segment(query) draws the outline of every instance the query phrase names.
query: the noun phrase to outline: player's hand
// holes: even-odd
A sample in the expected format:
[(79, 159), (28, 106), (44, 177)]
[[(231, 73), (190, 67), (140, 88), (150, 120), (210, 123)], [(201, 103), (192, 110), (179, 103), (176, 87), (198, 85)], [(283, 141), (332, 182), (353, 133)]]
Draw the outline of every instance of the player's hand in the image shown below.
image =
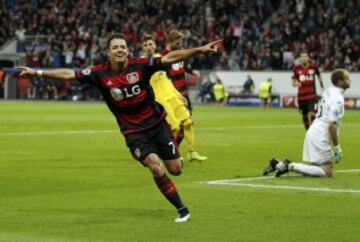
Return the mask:
[(35, 76), (37, 74), (36, 70), (33, 69), (28, 67), (16, 67), (16, 69), (19, 69), (21, 71), (19, 75), (20, 76), (24, 77), (28, 77)]
[(206, 53), (214, 53), (218, 52), (219, 48), (222, 44), (223, 40), (221, 39), (219, 40), (217, 40), (209, 43), (205, 45), (200, 47), (201, 52)]
[(296, 83), (295, 81), (295, 86), (299, 88), (303, 85), (300, 83), (302, 82), (298, 81)]
[(338, 145), (334, 147), (334, 150), (333, 150), (336, 163), (339, 163), (341, 160), (343, 156), (343, 153), (341, 148), (340, 145)]

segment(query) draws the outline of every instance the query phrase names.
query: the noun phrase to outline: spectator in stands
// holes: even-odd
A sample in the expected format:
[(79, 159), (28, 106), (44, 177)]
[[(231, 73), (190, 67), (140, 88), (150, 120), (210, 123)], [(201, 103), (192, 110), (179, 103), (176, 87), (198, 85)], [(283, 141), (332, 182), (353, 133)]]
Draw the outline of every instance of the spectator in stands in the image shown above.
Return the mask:
[[(208, 58), (201, 56), (193, 59), (190, 64), (197, 69), (212, 69), (216, 66), (225, 69), (238, 70), (252, 70), (285, 69), (293, 65), (293, 56), (298, 56), (301, 49), (310, 49), (311, 58), (324, 70), (331, 70), (338, 66), (345, 65), (353, 71), (360, 71), (360, 40), (360, 15), (356, 13), (360, 6), (360, 2), (353, 0), (344, 1), (324, 0), (311, 5), (306, 0), (288, 1), (271, 0), (250, 2), (236, 1), (197, 0), (198, 4), (193, 4), (193, 1), (169, 1), (160, 0), (130, 2), (122, 1), (108, 1), (74, 1), (66, 0), (53, 2), (36, 0), (30, 1), (5, 1), (12, 4), (0, 4), (0, 18), (8, 21), (0, 21), (0, 46), (15, 36), (34, 35), (47, 35), (50, 53), (59, 52), (61, 57), (66, 56), (66, 66), (82, 66), (95, 61), (94, 56), (88, 53), (104, 53), (107, 34), (112, 31), (119, 31), (119, 23), (123, 22), (126, 27), (122, 29), (131, 43), (138, 44), (138, 32), (155, 31), (159, 47), (164, 47), (167, 32), (171, 29), (181, 29), (184, 34), (184, 47), (188, 48), (217, 38), (216, 34), (224, 38), (226, 54)], [(41, 66), (49, 67), (55, 63), (43, 60), (47, 55), (39, 55)], [(73, 58), (64, 45), (71, 46)], [(38, 54), (35, 49), (34, 55)]]
[(215, 99), (213, 91), (213, 84), (210, 80), (209, 76), (208, 75), (204, 75), (202, 80), (201, 83), (200, 91), (198, 97), (200, 97), (201, 103), (205, 103), (208, 101), (214, 101)]
[(4, 96), (4, 88), (5, 76), (5, 72), (3, 68), (1, 66), (0, 69), (0, 98), (3, 98)]
[(254, 91), (255, 87), (255, 84), (253, 80), (250, 75), (247, 75), (247, 79), (243, 85), (243, 88), (242, 93), (246, 95), (252, 95)]
[(46, 80), (45, 82), (44, 80), (45, 86), (45, 99), (53, 99), (57, 100), (58, 98), (58, 87), (55, 80)]

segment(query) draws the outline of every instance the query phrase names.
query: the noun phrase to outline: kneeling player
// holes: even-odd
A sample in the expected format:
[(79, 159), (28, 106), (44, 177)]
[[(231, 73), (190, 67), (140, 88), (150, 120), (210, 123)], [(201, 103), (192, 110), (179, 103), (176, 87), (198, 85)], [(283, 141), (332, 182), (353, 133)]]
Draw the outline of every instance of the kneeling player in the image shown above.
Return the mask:
[[(272, 172), (277, 171), (275, 176), (278, 177), (290, 171), (293, 171), (307, 176), (326, 177), (331, 177), (333, 174), (333, 168), (332, 159), (335, 158), (336, 164), (342, 159), (342, 152), (338, 138), (338, 134), (341, 120), (344, 115), (344, 100), (343, 93), (350, 85), (349, 72), (343, 69), (337, 69), (332, 72), (331, 79), (334, 86), (329, 88), (323, 93), (322, 98), (319, 104), (319, 110), (317, 113), (316, 119), (307, 132), (304, 142), (303, 151), (303, 161), (309, 162), (309, 164), (296, 163), (286, 159), (282, 161), (272, 158), (267, 166), (263, 169), (263, 175), (267, 175)], [(334, 146), (332, 150), (331, 144)]]

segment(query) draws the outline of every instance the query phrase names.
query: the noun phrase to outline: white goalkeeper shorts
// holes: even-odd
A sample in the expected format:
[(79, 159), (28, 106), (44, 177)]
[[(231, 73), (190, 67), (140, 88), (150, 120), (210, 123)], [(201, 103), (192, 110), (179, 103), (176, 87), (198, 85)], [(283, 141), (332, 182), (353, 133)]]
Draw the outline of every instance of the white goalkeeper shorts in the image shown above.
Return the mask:
[(306, 134), (303, 147), (303, 161), (313, 163), (317, 165), (322, 165), (325, 163), (331, 162), (333, 158), (333, 154), (331, 146), (330, 136), (328, 130), (314, 123), (311, 125)]

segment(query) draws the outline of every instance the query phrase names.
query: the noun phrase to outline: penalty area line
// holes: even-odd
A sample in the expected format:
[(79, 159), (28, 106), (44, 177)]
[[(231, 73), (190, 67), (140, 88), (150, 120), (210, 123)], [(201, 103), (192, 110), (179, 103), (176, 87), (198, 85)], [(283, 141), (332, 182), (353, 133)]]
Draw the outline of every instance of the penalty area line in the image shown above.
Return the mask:
[(326, 192), (345, 193), (360, 193), (360, 190), (350, 189), (333, 189), (329, 188), (313, 187), (290, 186), (275, 185), (255, 184), (248, 183), (250, 184), (242, 183), (228, 183), (225, 182), (221, 183), (215, 183), (217, 184), (212, 183), (212, 185), (219, 185), (238, 186), (246, 187), (261, 188), (274, 189), (293, 190), (307, 191)]
[[(235, 179), (217, 180), (202, 182), (200, 183), (205, 183), (211, 185), (220, 185), (233, 186), (250, 187), (254, 188), (277, 189), (288, 190), (309, 191), (324, 192), (345, 193), (360, 193), (360, 190), (354, 189), (337, 189), (318, 187), (307, 187), (297, 186), (277, 185), (257, 184), (247, 183), (243, 183), (248, 181), (265, 180), (274, 179), (274, 176), (261, 176), (257, 177), (239, 178)], [(360, 172), (360, 169), (350, 169), (346, 170), (335, 170), (334, 173), (356, 173)], [(298, 177), (300, 176), (293, 175), (290, 177)]]

